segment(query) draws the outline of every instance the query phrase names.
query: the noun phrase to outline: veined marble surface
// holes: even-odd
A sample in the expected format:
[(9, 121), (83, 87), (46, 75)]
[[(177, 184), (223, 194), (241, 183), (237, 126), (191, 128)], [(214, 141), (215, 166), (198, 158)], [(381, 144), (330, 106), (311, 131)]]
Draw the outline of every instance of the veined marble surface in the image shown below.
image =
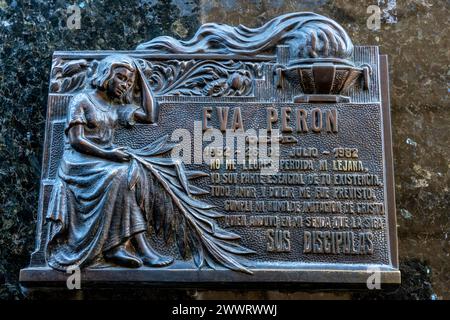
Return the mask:
[[(131, 0), (127, 1), (89, 0), (82, 1), (0, 0), (0, 299), (25, 298), (18, 284), (19, 269), (25, 267), (33, 250), (48, 84), (52, 53), (56, 50), (84, 50), (133, 49), (138, 44), (159, 35), (168, 35), (184, 38), (190, 38), (202, 22), (218, 22), (257, 26), (280, 14), (297, 11), (312, 11), (333, 18), (346, 29), (354, 44), (379, 45), (382, 53), (389, 56), (391, 88), (391, 102), (399, 247), (403, 285), (394, 292), (316, 294), (269, 291), (239, 292), (200, 292), (165, 290), (156, 293), (145, 289), (76, 293), (81, 297), (201, 298), (329, 298), (450, 299), (450, 187), (449, 174), (450, 168), (449, 43), (449, 24), (450, 6), (447, 0), (403, 0), (353, 1), (235, 0)], [(377, 4), (381, 10), (382, 16), (379, 30), (368, 29), (368, 5)], [(80, 29), (68, 29), (67, 7), (74, 3), (78, 5), (81, 14)], [(57, 294), (45, 293), (44, 297), (55, 298)]]

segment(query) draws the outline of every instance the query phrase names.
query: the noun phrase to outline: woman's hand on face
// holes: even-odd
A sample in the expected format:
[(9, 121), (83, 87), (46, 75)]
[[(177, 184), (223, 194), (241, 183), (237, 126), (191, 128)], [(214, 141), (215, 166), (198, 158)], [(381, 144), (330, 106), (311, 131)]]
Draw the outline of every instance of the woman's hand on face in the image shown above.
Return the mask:
[(126, 147), (118, 147), (107, 152), (108, 156), (112, 160), (120, 162), (126, 162), (130, 160), (131, 158), (131, 157), (128, 153), (124, 152), (126, 151)]

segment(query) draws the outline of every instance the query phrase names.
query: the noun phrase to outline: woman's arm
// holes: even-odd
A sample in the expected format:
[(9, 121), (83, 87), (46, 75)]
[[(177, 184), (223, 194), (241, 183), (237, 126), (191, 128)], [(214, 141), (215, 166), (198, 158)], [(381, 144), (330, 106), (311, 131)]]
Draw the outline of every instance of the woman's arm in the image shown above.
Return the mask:
[(100, 147), (85, 139), (84, 134), (84, 128), (82, 124), (79, 124), (74, 126), (69, 129), (68, 134), (69, 142), (74, 149), (79, 152), (82, 153), (114, 161), (123, 162), (131, 160), (129, 154), (125, 153), (123, 148), (118, 148), (110, 150), (106, 150)]
[(142, 99), (142, 110), (137, 110), (134, 114), (134, 118), (137, 122), (146, 123), (154, 123), (158, 120), (156, 119), (157, 115), (157, 103), (151, 91), (150, 86), (147, 81), (141, 70), (137, 68), (140, 79), (141, 77), (142, 87), (141, 91)]

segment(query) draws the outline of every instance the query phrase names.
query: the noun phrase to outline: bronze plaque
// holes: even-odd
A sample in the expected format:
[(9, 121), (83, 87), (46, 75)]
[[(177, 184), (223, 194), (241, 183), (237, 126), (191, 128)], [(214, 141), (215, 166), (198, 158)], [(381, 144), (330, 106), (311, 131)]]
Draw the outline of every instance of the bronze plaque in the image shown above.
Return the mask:
[(375, 46), (355, 46), (341, 26), (326, 17), (311, 13), (292, 13), (275, 18), (259, 28), (235, 27), (210, 23), (202, 26), (190, 41), (181, 41), (168, 37), (155, 38), (131, 51), (55, 52), (51, 72), (36, 243), (29, 268), (21, 270), (21, 282), (26, 285), (65, 282), (70, 273), (80, 269), (83, 284), (146, 283), (185, 286), (215, 284), (289, 284), (308, 283), (365, 285), (371, 276), (379, 276), (380, 283), (393, 284), (400, 282), (397, 253), (387, 62)]

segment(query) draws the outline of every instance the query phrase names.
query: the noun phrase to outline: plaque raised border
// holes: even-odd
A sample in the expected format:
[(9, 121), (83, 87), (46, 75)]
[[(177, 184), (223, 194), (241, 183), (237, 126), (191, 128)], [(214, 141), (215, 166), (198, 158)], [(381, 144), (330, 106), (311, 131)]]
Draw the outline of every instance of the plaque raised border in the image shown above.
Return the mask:
[[(59, 51), (54, 53), (50, 82), (35, 249), (28, 268), (21, 270), (20, 281), (24, 286), (66, 285), (68, 274), (63, 270), (73, 266), (81, 267), (83, 286), (135, 284), (192, 287), (217, 285), (234, 287), (243, 285), (256, 287), (312, 285), (316, 287), (365, 286), (375, 269), (382, 284), (400, 284), (397, 243), (387, 55), (380, 55), (376, 46), (354, 46), (346, 33), (335, 21), (313, 13), (292, 13), (275, 18), (260, 28), (235, 27), (213, 24), (203, 25), (191, 41), (179, 41), (169, 37), (159, 37), (128, 51)], [(204, 107), (248, 108), (255, 115), (235, 119), (234, 128), (238, 130), (242, 120), (264, 121), (258, 110), (272, 106), (279, 112), (281, 108), (304, 107), (307, 112), (323, 106), (327, 110), (348, 110), (349, 115), (360, 114), (357, 108), (373, 108), (380, 116), (373, 123), (379, 141), (367, 141), (366, 147), (374, 144), (372, 157), (381, 159), (379, 167), (368, 161), (380, 174), (379, 194), (384, 207), (380, 218), (385, 220), (378, 239), (381, 244), (373, 258), (341, 259), (337, 253), (329, 263), (321, 258), (304, 260), (301, 252), (297, 252), (293, 261), (286, 255), (278, 261), (276, 253), (268, 265), (258, 259), (247, 258), (255, 251), (256, 240), (245, 242), (242, 238), (253, 238), (216, 222), (213, 218), (226, 215), (207, 206), (210, 198), (192, 195), (195, 190), (199, 195), (208, 182), (203, 182), (200, 187), (188, 181), (190, 177), (205, 178), (199, 171), (211, 172), (206, 165), (185, 168), (177, 162), (150, 158), (173, 149), (171, 142), (161, 134), (148, 136), (152, 147), (144, 148), (142, 134), (159, 126), (183, 127), (184, 121), (205, 121)], [(65, 194), (71, 189), (72, 201), (78, 205), (83, 194), (77, 194), (69, 185), (73, 178), (61, 178), (61, 159), (70, 146), (70, 131), (73, 126), (86, 125), (90, 131), (89, 117), (68, 121), (71, 106), (75, 109), (74, 96), (87, 109), (80, 96), (92, 86), (106, 97), (104, 107), (124, 104), (108, 97), (109, 89), (101, 88), (101, 70), (112, 70), (115, 65), (121, 66), (133, 80), (129, 90), (134, 90), (136, 105), (128, 114), (144, 123), (130, 134), (118, 139), (129, 147), (137, 143), (142, 152), (149, 151), (151, 155), (134, 154), (128, 173), (128, 192), (142, 182), (142, 174), (138, 172), (135, 184), (131, 183), (134, 171), (167, 166), (159, 181), (157, 171), (151, 176), (164, 187), (152, 193), (168, 193), (171, 197), (160, 199), (152, 194), (153, 204), (165, 208), (159, 213), (164, 222), (155, 222), (155, 208), (147, 232), (157, 248), (173, 258), (155, 255), (139, 263), (147, 261), (148, 265), (131, 266), (117, 265), (123, 255), (106, 253), (112, 263), (93, 261), (100, 254), (66, 258), (68, 254), (80, 254), (81, 246), (62, 249), (70, 240), (70, 231), (57, 233), (54, 222), (60, 215), (47, 208), (57, 202), (52, 190), (58, 182)], [(166, 232), (175, 234), (170, 246), (189, 254), (175, 253), (159, 243), (155, 234), (158, 226)], [(295, 131), (280, 138), (280, 148), (286, 149), (299, 144), (299, 133)], [(190, 227), (200, 225), (204, 218), (213, 229), (197, 233), (199, 237), (188, 241)], [(167, 213), (177, 211), (183, 222), (174, 222)], [(164, 174), (172, 176), (173, 185), (165, 186)], [(145, 200), (141, 196), (137, 201), (144, 212)], [(124, 154), (109, 152), (107, 157), (117, 157)], [(184, 115), (168, 121), (168, 115)], [(348, 123), (368, 120), (351, 118)], [(87, 227), (82, 224), (76, 231), (85, 231)], [(276, 125), (282, 126), (277, 113)], [(364, 137), (365, 133), (360, 131), (354, 134)], [(182, 230), (177, 229), (177, 225), (187, 226)], [(172, 190), (183, 193), (177, 197)], [(199, 212), (208, 215), (197, 218)], [(185, 114), (177, 112), (185, 107)], [(315, 131), (316, 136), (326, 138)], [(59, 238), (52, 243), (55, 234)], [(210, 121), (217, 126), (217, 120)], [(203, 248), (200, 254), (196, 248)]]

